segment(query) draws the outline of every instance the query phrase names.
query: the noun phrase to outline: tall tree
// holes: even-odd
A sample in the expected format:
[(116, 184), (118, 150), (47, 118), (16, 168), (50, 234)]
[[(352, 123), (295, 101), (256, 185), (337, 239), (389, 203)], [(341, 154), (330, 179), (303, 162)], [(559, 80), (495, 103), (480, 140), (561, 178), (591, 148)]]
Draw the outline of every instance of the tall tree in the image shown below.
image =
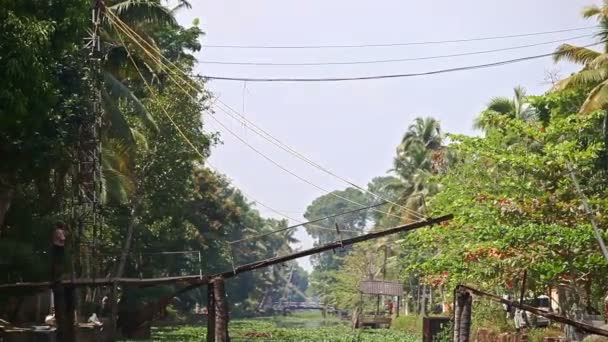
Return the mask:
[(398, 213), (407, 221), (414, 221), (418, 219), (414, 213), (424, 211), (424, 201), (425, 197), (437, 191), (437, 187), (428, 182), (429, 178), (438, 172), (444, 167), (445, 151), (443, 147), (443, 136), (439, 123), (436, 119), (428, 117), (426, 118), (416, 118), (413, 124), (408, 127), (397, 150), (392, 171), (395, 176), (392, 183), (387, 185), (387, 189), (398, 195), (399, 206), (393, 206), (391, 210)]
[(582, 13), (583, 17), (589, 19), (594, 19), (598, 22), (599, 29), (596, 36), (601, 44), (603, 44), (603, 52), (599, 52), (588, 47), (584, 47), (567, 44), (562, 44), (555, 52), (554, 58), (555, 62), (566, 60), (577, 64), (582, 65), (583, 69), (560, 81), (555, 85), (554, 89), (558, 90), (571, 89), (582, 86), (591, 88), (585, 102), (580, 106), (579, 113), (588, 113), (600, 109), (606, 109), (608, 101), (608, 1), (604, 0), (600, 6), (594, 5), (585, 8)]
[(525, 88), (519, 86), (514, 88), (514, 94), (513, 98), (503, 97), (495, 97), (491, 99), (487, 106), (478, 117), (475, 121), (474, 127), (483, 131), (493, 128), (493, 123), (488, 121), (489, 115), (487, 114), (497, 114), (520, 120), (527, 121), (532, 120), (536, 117), (536, 113), (534, 109), (528, 101)]

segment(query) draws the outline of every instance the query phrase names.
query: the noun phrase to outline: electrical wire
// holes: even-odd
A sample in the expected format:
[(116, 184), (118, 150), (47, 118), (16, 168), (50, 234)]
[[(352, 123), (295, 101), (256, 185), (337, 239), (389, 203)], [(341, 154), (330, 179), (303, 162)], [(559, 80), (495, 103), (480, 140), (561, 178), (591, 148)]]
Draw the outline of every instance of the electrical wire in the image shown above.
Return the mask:
[[(387, 204), (387, 202), (382, 202), (384, 203), (379, 203), (343, 212), (336, 214), (330, 215), (320, 218), (306, 222), (275, 230), (261, 234), (232, 241), (228, 242), (231, 244), (239, 243), (244, 241), (248, 241), (280, 232), (293, 229), (302, 226), (314, 223), (323, 221), (329, 219), (342, 216), (377, 207)], [(354, 230), (340, 229), (340, 231), (353, 232), (359, 232)], [(329, 229), (336, 232), (338, 231), (334, 229)]]
[[(227, 131), (244, 144), (265, 159), (277, 167), (300, 180), (328, 194), (351, 203), (362, 206), (362, 204), (337, 194), (321, 187), (291, 171), (272, 159), (256, 148), (230, 129), (215, 117), (211, 116), (215, 121)], [(166, 67), (166, 65), (155, 56), (148, 51), (131, 35), (126, 32), (127, 36), (133, 40), (137, 44), (147, 53), (161, 65)], [(380, 211), (376, 209), (371, 210), (377, 211), (385, 215), (392, 216), (402, 219), (405, 217), (395, 215), (389, 212)], [(182, 89), (187, 96), (193, 96), (180, 86), (180, 84), (170, 75), (167, 76), (176, 83), (175, 84)], [(427, 219), (422, 215), (412, 210), (413, 213), (418, 216), (418, 219)], [(125, 28), (119, 26), (120, 30), (125, 30)], [(120, 25), (129, 27), (123, 23)], [(199, 90), (198, 88), (194, 88), (192, 89)], [(185, 82), (186, 84), (190, 84), (189, 82)], [(179, 78), (183, 81), (185, 80)]]
[[(249, 124), (245, 126), (259, 136), (278, 147), (302, 160), (312, 166), (349, 185), (375, 197), (375, 198), (388, 203), (418, 217), (423, 219), (427, 217), (422, 214), (381, 196), (345, 178), (338, 175), (327, 168), (315, 162), (283, 142), (251, 121), (224, 102), (219, 100), (216, 102), (219, 102), (235, 114), (239, 116), (245, 122)], [(228, 111), (218, 106), (214, 106), (221, 110), (229, 116), (238, 121), (242, 122)]]
[[(474, 70), (488, 68), (527, 61), (542, 58), (554, 56), (556, 52), (542, 54), (529, 56), (489, 63), (458, 67), (421, 72), (393, 74), (347, 77), (319, 78), (264, 78), (242, 77), (229, 77), (209, 75), (202, 75), (198, 77), (208, 80), (235, 81), (244, 82), (242, 81), (253, 82), (330, 82), (353, 81), (389, 79), (415, 77), (449, 73), (454, 72)], [(603, 41), (586, 45), (582, 47), (591, 47), (603, 44)]]
[[(179, 132), (185, 142), (206, 162), (207, 166), (215, 172), (219, 174), (216, 168), (211, 165), (203, 153), (201, 153), (198, 149), (185, 134), (173, 119), (172, 117), (163, 106), (159, 106), (161, 110), (169, 120), (174, 128)], [(302, 221), (293, 218), (265, 204), (249, 194), (240, 189), (239, 190), (245, 197), (249, 198), (261, 206), (280, 216), (301, 224)], [(151, 95), (155, 93), (141, 71), (134, 60), (122, 38), (119, 33), (119, 38), (122, 44), (125, 48), (130, 59), (138, 73), (139, 74)], [(334, 231), (332, 229), (317, 225), (309, 225), (312, 227), (320, 229), (330, 230)]]
[[(414, 217), (423, 220), (427, 217), (413, 210), (386, 199), (382, 197), (335, 174), (312, 161), (270, 135), (276, 141), (287, 148), (280, 147), (289, 152), (295, 155), (299, 158), (318, 168), (320, 168), (324, 171), (354, 187), (371, 194), (375, 197), (399, 207), (408, 212)], [(276, 166), (280, 168), (284, 171), (318, 189), (343, 200), (349, 201), (354, 204), (361, 205), (361, 204), (336, 194), (320, 187), (292, 172), (265, 155), (260, 151), (251, 145), (227, 127), (215, 117), (211, 116), (217, 123), (247, 146)], [(163, 62), (149, 52), (136, 41), (139, 46), (162, 66), (166, 66)], [(377, 209), (371, 209), (388, 216), (393, 216), (404, 220), (404, 217), (395, 215), (389, 212), (378, 211)], [(186, 82), (180, 75), (175, 75), (178, 77), (196, 91), (200, 91), (200, 89), (192, 86), (191, 82)], [(170, 75), (168, 75), (187, 95), (191, 96), (187, 91), (183, 89), (175, 79)], [(186, 73), (170, 61), (169, 62), (184, 74)], [(132, 35), (128, 36), (133, 40), (137, 40)], [(124, 22), (122, 25), (128, 27)], [(224, 103), (229, 109), (229, 106)], [(183, 76), (188, 79), (186, 75)], [(252, 123), (253, 125), (258, 126)]]
[(223, 48), (246, 49), (321, 49), (344, 48), (357, 48), (380, 47), (408, 46), (417, 45), (427, 45), (453, 43), (494, 40), (512, 38), (533, 36), (567, 32), (595, 29), (598, 27), (596, 25), (591, 27), (586, 27), (537, 32), (518, 34), (493, 36), (485, 37), (468, 38), (447, 40), (412, 42), (404, 42), (377, 44), (328, 45), (290, 45), (292, 46), (252, 45), (226, 44), (214, 44), (204, 45), (204, 48)]
[(197, 63), (207, 64), (228, 65), (242, 65), (265, 66), (313, 66), (336, 65), (349, 65), (372, 64), (394, 63), (399, 62), (414, 61), (440, 59), (475, 55), (479, 55), (504, 51), (514, 50), (545, 45), (580, 39), (593, 37), (595, 35), (583, 35), (579, 36), (550, 41), (502, 48), (501, 48), (460, 53), (428, 56), (407, 58), (375, 60), (357, 61), (331, 62), (300, 62), (288, 63), (266, 62), (223, 61), (211, 60), (202, 60)]

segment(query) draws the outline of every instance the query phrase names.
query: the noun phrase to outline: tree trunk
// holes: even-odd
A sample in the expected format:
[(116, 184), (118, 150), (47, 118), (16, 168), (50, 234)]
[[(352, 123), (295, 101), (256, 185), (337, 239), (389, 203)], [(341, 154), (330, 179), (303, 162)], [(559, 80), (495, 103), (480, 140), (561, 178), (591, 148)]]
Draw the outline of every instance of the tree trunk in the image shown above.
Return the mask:
[(138, 222), (137, 216), (139, 212), (141, 200), (138, 196), (130, 212), (130, 218), (129, 223), (127, 228), (127, 232), (123, 248), (121, 252), (119, 263), (114, 277), (123, 277), (125, 267), (127, 260), (128, 255), (130, 252), (134, 229)]
[(427, 286), (423, 284), (420, 297), (420, 304), (421, 308), (420, 312), (422, 316), (427, 316)]

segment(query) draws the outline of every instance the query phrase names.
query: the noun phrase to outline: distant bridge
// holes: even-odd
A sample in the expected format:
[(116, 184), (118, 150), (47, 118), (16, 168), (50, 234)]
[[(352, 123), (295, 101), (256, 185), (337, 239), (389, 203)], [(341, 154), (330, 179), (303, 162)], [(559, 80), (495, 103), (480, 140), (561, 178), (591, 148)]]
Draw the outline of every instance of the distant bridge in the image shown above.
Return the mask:
[(317, 302), (305, 301), (297, 302), (285, 301), (280, 302), (274, 302), (272, 306), (280, 310), (282, 309), (297, 310), (320, 310), (327, 309), (328, 311), (332, 311), (336, 310), (332, 307), (325, 307)]

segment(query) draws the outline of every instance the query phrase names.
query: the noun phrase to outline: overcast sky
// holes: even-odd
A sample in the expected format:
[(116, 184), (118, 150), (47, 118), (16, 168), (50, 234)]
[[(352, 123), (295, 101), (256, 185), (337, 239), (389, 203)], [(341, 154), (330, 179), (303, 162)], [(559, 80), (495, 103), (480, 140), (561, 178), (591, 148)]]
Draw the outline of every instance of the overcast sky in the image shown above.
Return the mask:
[[(364, 186), (374, 177), (385, 174), (390, 167), (396, 146), (407, 127), (417, 116), (431, 116), (440, 120), (445, 132), (475, 134), (472, 128), (473, 119), (492, 96), (511, 96), (513, 86), (522, 85), (532, 94), (544, 93), (549, 86), (545, 81), (546, 71), (557, 70), (563, 76), (577, 69), (570, 65), (554, 65), (550, 58), (486, 69), (412, 78), (332, 83), (266, 83), (211, 81), (207, 87), (224, 102), (296, 150), (338, 174)], [(285, 1), (273, 0), (192, 0), (193, 10), (179, 12), (180, 23), (189, 27), (196, 17), (206, 34), (202, 45), (320, 45), (373, 44), (460, 39), (587, 27), (595, 24), (580, 17), (581, 8), (593, 2), (585, 0), (536, 0), (486, 1), (460, 0), (391, 1), (329, 0)], [(281, 50), (275, 49), (234, 49), (204, 48), (197, 58), (201, 61), (234, 61), (287, 63), (353, 61), (408, 58), (469, 52), (553, 41), (563, 39), (576, 44), (590, 44), (591, 38), (570, 38), (591, 34), (591, 30), (478, 42), (370, 48)], [(325, 193), (293, 177), (261, 157), (208, 118), (204, 118), (206, 129), (220, 132), (224, 143), (213, 150), (211, 162), (247, 194), (297, 219), (302, 219), (302, 214), (310, 202)], [(244, 77), (335, 77), (417, 72), (479, 64), (551, 52), (559, 42), (535, 47), (462, 57), (378, 64), (315, 66), (251, 66), (199, 64), (195, 71), (205, 75)], [(343, 189), (346, 185), (298, 160), (258, 137), (245, 126), (216, 109), (215, 117), (244, 139), (288, 169), (328, 190)], [(312, 242), (302, 229), (295, 233), (305, 247), (310, 247)], [(261, 206), (259, 211), (268, 216), (279, 217)], [(309, 267), (308, 261), (303, 259), (300, 264)]]

